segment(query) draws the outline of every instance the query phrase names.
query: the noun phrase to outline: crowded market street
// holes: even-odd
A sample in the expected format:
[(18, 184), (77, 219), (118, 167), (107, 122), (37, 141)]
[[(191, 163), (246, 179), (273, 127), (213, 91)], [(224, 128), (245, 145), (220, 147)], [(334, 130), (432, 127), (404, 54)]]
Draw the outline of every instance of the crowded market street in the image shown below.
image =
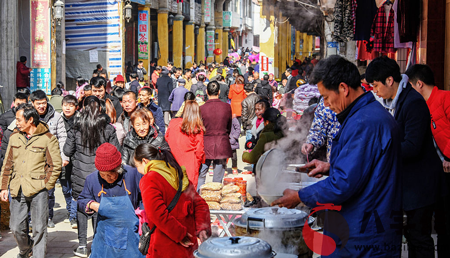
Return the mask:
[(410, 0), (0, 0), (0, 195), (0, 257), (11, 258), (79, 257), (86, 258), (320, 258), (450, 258), (450, 1)]

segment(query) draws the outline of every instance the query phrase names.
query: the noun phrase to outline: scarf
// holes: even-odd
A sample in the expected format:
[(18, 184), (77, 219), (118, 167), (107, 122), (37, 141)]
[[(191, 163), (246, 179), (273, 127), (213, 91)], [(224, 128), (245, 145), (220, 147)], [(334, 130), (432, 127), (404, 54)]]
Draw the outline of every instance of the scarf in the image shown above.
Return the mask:
[(402, 75), (402, 79), (400, 83), (395, 97), (393, 98), (395, 99), (383, 99), (382, 104), (392, 115), (394, 115), (399, 97), (402, 91), (408, 84), (409, 79), (407, 75), (403, 74)]
[[(178, 182), (179, 184), (178, 174), (177, 170), (171, 166), (167, 167), (166, 162), (161, 160), (151, 160), (150, 162), (146, 164), (145, 171), (146, 175), (149, 171), (153, 171), (160, 174), (161, 176), (165, 178), (170, 185), (176, 190), (178, 190)], [(182, 166), (183, 175), (182, 186), (182, 191), (186, 190), (189, 184), (189, 180), (184, 166)]]

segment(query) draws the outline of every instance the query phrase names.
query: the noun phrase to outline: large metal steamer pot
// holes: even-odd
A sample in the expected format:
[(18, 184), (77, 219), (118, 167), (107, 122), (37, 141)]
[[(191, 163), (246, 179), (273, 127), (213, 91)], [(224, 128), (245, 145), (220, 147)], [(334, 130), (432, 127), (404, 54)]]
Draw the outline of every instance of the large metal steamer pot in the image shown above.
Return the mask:
[(211, 238), (202, 243), (199, 247), (198, 250), (194, 251), (194, 257), (199, 258), (269, 258), (274, 258), (276, 255), (269, 243), (263, 240), (257, 238), (251, 237), (247, 237), (243, 236), (241, 237), (233, 237)]
[(240, 218), (235, 219), (234, 223), (237, 236), (247, 236), (256, 237), (266, 241), (271, 245), (273, 249), (280, 253), (293, 254), (301, 258), (305, 258), (312, 257), (312, 252), (307, 246), (302, 235), (302, 231), (306, 220), (310, 226), (314, 222), (314, 218), (308, 216), (306, 212), (300, 210), (274, 207), (264, 207), (266, 208), (253, 209), (249, 210)]
[(310, 178), (306, 173), (297, 172), (297, 169), (305, 165), (303, 164), (295, 164), (289, 163), (283, 151), (279, 149), (270, 149), (263, 154), (259, 159), (255, 167), (256, 177), (256, 189), (259, 196), (269, 205), (274, 201), (282, 197), (285, 189), (299, 190), (318, 182), (323, 179)]

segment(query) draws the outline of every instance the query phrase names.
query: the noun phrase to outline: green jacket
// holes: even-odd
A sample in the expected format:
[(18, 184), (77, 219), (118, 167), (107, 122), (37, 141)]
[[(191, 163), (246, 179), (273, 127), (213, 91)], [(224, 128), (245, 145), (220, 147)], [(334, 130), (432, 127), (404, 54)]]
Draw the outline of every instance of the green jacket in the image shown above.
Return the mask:
[(269, 123), (261, 132), (260, 136), (255, 147), (254, 148), (251, 152), (244, 152), (242, 158), (244, 162), (252, 164), (256, 164), (261, 156), (265, 151), (265, 145), (270, 142), (275, 141), (282, 138), (284, 134), (280, 131), (276, 133), (274, 133), (274, 125), (273, 123)]
[(15, 129), (11, 135), (5, 156), (1, 174), (1, 190), (5, 190), (10, 189), (10, 193), (12, 197), (17, 197), (20, 189), (26, 197), (30, 197), (38, 193), (45, 188), (49, 190), (53, 188), (61, 172), (62, 162), (58, 141), (56, 137), (49, 132), (48, 126), (44, 123), (40, 121), (34, 134), (27, 140), (25, 134)]

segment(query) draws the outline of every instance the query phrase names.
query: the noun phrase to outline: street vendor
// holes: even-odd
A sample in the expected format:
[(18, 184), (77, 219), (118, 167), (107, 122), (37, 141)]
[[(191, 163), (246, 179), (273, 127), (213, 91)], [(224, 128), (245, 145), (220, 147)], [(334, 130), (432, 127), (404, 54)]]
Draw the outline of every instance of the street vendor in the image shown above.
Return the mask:
[[(327, 229), (334, 225), (332, 221), (325, 219), (324, 234), (333, 238), (336, 244), (336, 249), (329, 257), (399, 257), (401, 250), (401, 193), (400, 171), (401, 167), (401, 140), (399, 127), (393, 118), (374, 97), (372, 93), (365, 93), (360, 85), (360, 77), (357, 67), (349, 61), (339, 56), (333, 56), (319, 62), (312, 73), (311, 84), (317, 84), (320, 92), (324, 99), (324, 104), (336, 113), (341, 126), (340, 131), (334, 139), (329, 163), (315, 160), (304, 166), (312, 169), (308, 176), (320, 178), (325, 175), (329, 177), (301, 190), (297, 191), (286, 189), (283, 197), (271, 203), (283, 207), (294, 208), (301, 202), (312, 208), (316, 207), (320, 204), (327, 204), (327, 207), (336, 206), (341, 206), (340, 211), (335, 211), (345, 219), (348, 225), (348, 229), (332, 234)], [(348, 241), (337, 239), (337, 233), (348, 233)]]
[(95, 165), (98, 170), (87, 176), (84, 188), (78, 198), (78, 210), (85, 212), (87, 214), (98, 213), (97, 220), (97, 224), (91, 250), (90, 258), (101, 257), (144, 257), (138, 250), (139, 240), (138, 230), (139, 220), (135, 214), (135, 210), (139, 205), (139, 183), (142, 176), (138, 173), (137, 169), (126, 165), (122, 166), (122, 160), (121, 155), (115, 146), (109, 143), (104, 143), (96, 150)]

